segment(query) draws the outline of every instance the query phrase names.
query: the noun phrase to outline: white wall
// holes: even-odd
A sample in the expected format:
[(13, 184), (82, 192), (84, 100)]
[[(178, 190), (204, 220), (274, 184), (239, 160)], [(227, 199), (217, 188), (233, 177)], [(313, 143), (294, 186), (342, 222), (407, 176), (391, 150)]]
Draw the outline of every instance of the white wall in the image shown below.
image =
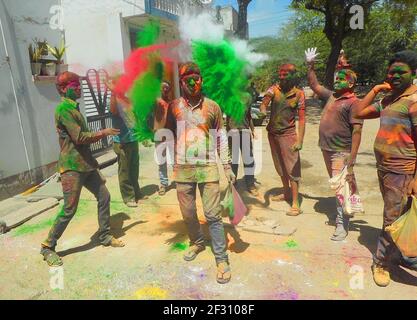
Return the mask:
[[(2, 22), (17, 98), (17, 104), (15, 100), (8, 64), (3, 64), (5, 57), (5, 48), (0, 34), (0, 38), (0, 105), (0, 179), (15, 175), (22, 172), (49, 164), (57, 160), (59, 152), (59, 147), (54, 125), (54, 109), (60, 99), (53, 83), (33, 83), (32, 78), (28, 50), (28, 46), (35, 37), (42, 39), (46, 38), (51, 44), (59, 45), (62, 33), (49, 27), (49, 8), (60, 0), (39, 0), (35, 1), (17, 0), (0, 0), (0, 18)], [(18, 117), (17, 107), (20, 111), (23, 130), (23, 137)], [(28, 160), (27, 162), (23, 139), (26, 141)]]
[(64, 25), (66, 42), (68, 46), (67, 59), (71, 70), (83, 75), (88, 69), (93, 68), (97, 69), (104, 68), (111, 71), (114, 69), (118, 70), (122, 65), (123, 60), (127, 57), (130, 52), (130, 47), (127, 28), (124, 18), (144, 14), (145, 12), (145, 5), (144, 0), (131, 0), (127, 1), (119, 0), (62, 0), (64, 16)]

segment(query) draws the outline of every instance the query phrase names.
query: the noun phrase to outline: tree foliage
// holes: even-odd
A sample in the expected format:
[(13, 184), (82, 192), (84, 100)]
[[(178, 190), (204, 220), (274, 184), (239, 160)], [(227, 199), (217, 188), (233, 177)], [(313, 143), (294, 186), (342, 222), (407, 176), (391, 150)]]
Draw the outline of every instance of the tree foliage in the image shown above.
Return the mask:
[[(365, 23), (365, 29), (355, 31), (342, 41), (342, 47), (345, 51), (353, 68), (358, 74), (360, 82), (367, 82), (378, 83), (384, 79), (388, 60), (394, 52), (406, 49), (416, 49), (417, 41), (417, 29), (416, 25), (417, 5), (414, 1), (407, 3), (408, 0), (387, 1), (387, 0), (374, 5), (370, 10), (368, 17)], [(295, 63), (301, 72), (306, 72), (304, 61), (304, 50), (310, 47), (317, 47), (320, 54), (317, 66), (317, 72), (321, 82), (325, 82), (325, 74), (331, 49), (331, 43), (323, 32), (325, 25), (325, 16), (319, 12), (301, 7), (295, 10), (295, 14), (276, 37), (268, 37), (252, 39), (251, 43), (259, 52), (266, 53), (272, 58), (263, 67), (259, 68), (253, 76), (259, 90), (263, 91), (275, 80), (276, 70), (280, 63), (289, 62)], [(305, 80), (301, 85), (306, 85)]]

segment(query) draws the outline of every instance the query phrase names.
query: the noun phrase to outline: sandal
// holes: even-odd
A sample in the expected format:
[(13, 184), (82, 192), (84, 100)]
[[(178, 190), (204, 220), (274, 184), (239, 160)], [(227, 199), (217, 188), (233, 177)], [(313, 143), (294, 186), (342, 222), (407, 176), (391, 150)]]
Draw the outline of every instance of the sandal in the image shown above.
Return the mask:
[(303, 211), (299, 208), (293, 208), (293, 207), (285, 214), (288, 216), (297, 216), (303, 213)]
[(109, 247), (109, 246), (112, 247), (124, 247), (125, 245), (125, 243), (124, 242), (113, 237), (112, 237), (110, 241), (106, 244), (104, 244), (104, 246)]
[(205, 247), (200, 245), (192, 245), (189, 249), (184, 255), (183, 257), (185, 261), (191, 261), (195, 259), (199, 253), (205, 250)]
[(229, 282), (231, 278), (231, 270), (230, 265), (226, 262), (222, 262), (218, 264), (217, 269), (217, 279), (216, 279), (219, 284), (225, 284)]
[(64, 265), (62, 260), (54, 250), (48, 249), (45, 248), (44, 250), (43, 248), (41, 254), (43, 255), (44, 259), (50, 267), (56, 267)]

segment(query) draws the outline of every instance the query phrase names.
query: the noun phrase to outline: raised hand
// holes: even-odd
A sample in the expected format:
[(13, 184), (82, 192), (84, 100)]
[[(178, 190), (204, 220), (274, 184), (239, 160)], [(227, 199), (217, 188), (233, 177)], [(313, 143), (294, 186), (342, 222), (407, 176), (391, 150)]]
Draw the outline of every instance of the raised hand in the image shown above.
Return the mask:
[(307, 63), (314, 63), (316, 59), (319, 54), (318, 52), (317, 54), (317, 48), (308, 48), (305, 52), (305, 58)]

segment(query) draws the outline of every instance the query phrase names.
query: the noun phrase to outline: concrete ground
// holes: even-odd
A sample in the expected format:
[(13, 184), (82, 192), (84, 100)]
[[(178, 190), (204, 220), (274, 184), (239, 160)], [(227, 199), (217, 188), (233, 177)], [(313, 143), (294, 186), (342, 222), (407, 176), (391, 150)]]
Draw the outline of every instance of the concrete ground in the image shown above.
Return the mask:
[[(52, 209), (0, 237), (0, 251), (2, 255), (0, 266), (0, 298), (5, 299), (385, 299), (417, 299), (417, 273), (401, 268), (394, 270), (389, 288), (379, 288), (374, 284), (370, 269), (378, 235), (382, 224), (382, 200), (379, 192), (373, 153), (373, 141), (379, 124), (378, 120), (366, 122), (355, 174), (366, 212), (352, 220), (349, 237), (344, 241), (337, 243), (329, 240), (333, 231), (335, 207), (320, 149), (317, 146), (320, 109), (310, 106), (305, 142), (302, 152), (302, 207), (305, 213), (297, 217), (285, 216), (289, 204), (269, 202), (270, 195), (281, 191), (281, 182), (273, 166), (265, 129), (261, 127), (262, 167), (257, 177), (261, 193), (258, 198), (251, 197), (245, 191), (241, 180), (241, 195), (250, 210), (249, 219), (260, 221), (274, 220), (284, 227), (294, 227), (298, 229), (291, 237), (257, 233), (226, 227), (229, 252), (233, 275), (230, 284), (220, 285), (215, 282), (216, 269), (213, 256), (209, 247), (192, 262), (185, 262), (181, 257), (187, 245), (186, 231), (177, 202), (175, 189), (170, 190), (164, 198), (157, 195), (158, 176), (152, 148), (141, 147), (140, 184), (150, 199), (141, 201), (139, 209), (130, 209), (123, 205), (118, 186), (116, 165), (103, 169), (112, 196), (111, 219), (112, 233), (127, 243), (125, 248), (104, 248), (99, 245), (94, 234), (97, 229), (96, 203), (91, 195), (84, 189), (77, 214), (60, 240), (57, 249), (64, 261), (63, 269), (50, 269), (39, 254), (40, 243), (46, 236), (58, 208)], [(223, 174), (221, 182), (224, 190), (226, 183)], [(199, 214), (204, 224), (199, 200)]]

